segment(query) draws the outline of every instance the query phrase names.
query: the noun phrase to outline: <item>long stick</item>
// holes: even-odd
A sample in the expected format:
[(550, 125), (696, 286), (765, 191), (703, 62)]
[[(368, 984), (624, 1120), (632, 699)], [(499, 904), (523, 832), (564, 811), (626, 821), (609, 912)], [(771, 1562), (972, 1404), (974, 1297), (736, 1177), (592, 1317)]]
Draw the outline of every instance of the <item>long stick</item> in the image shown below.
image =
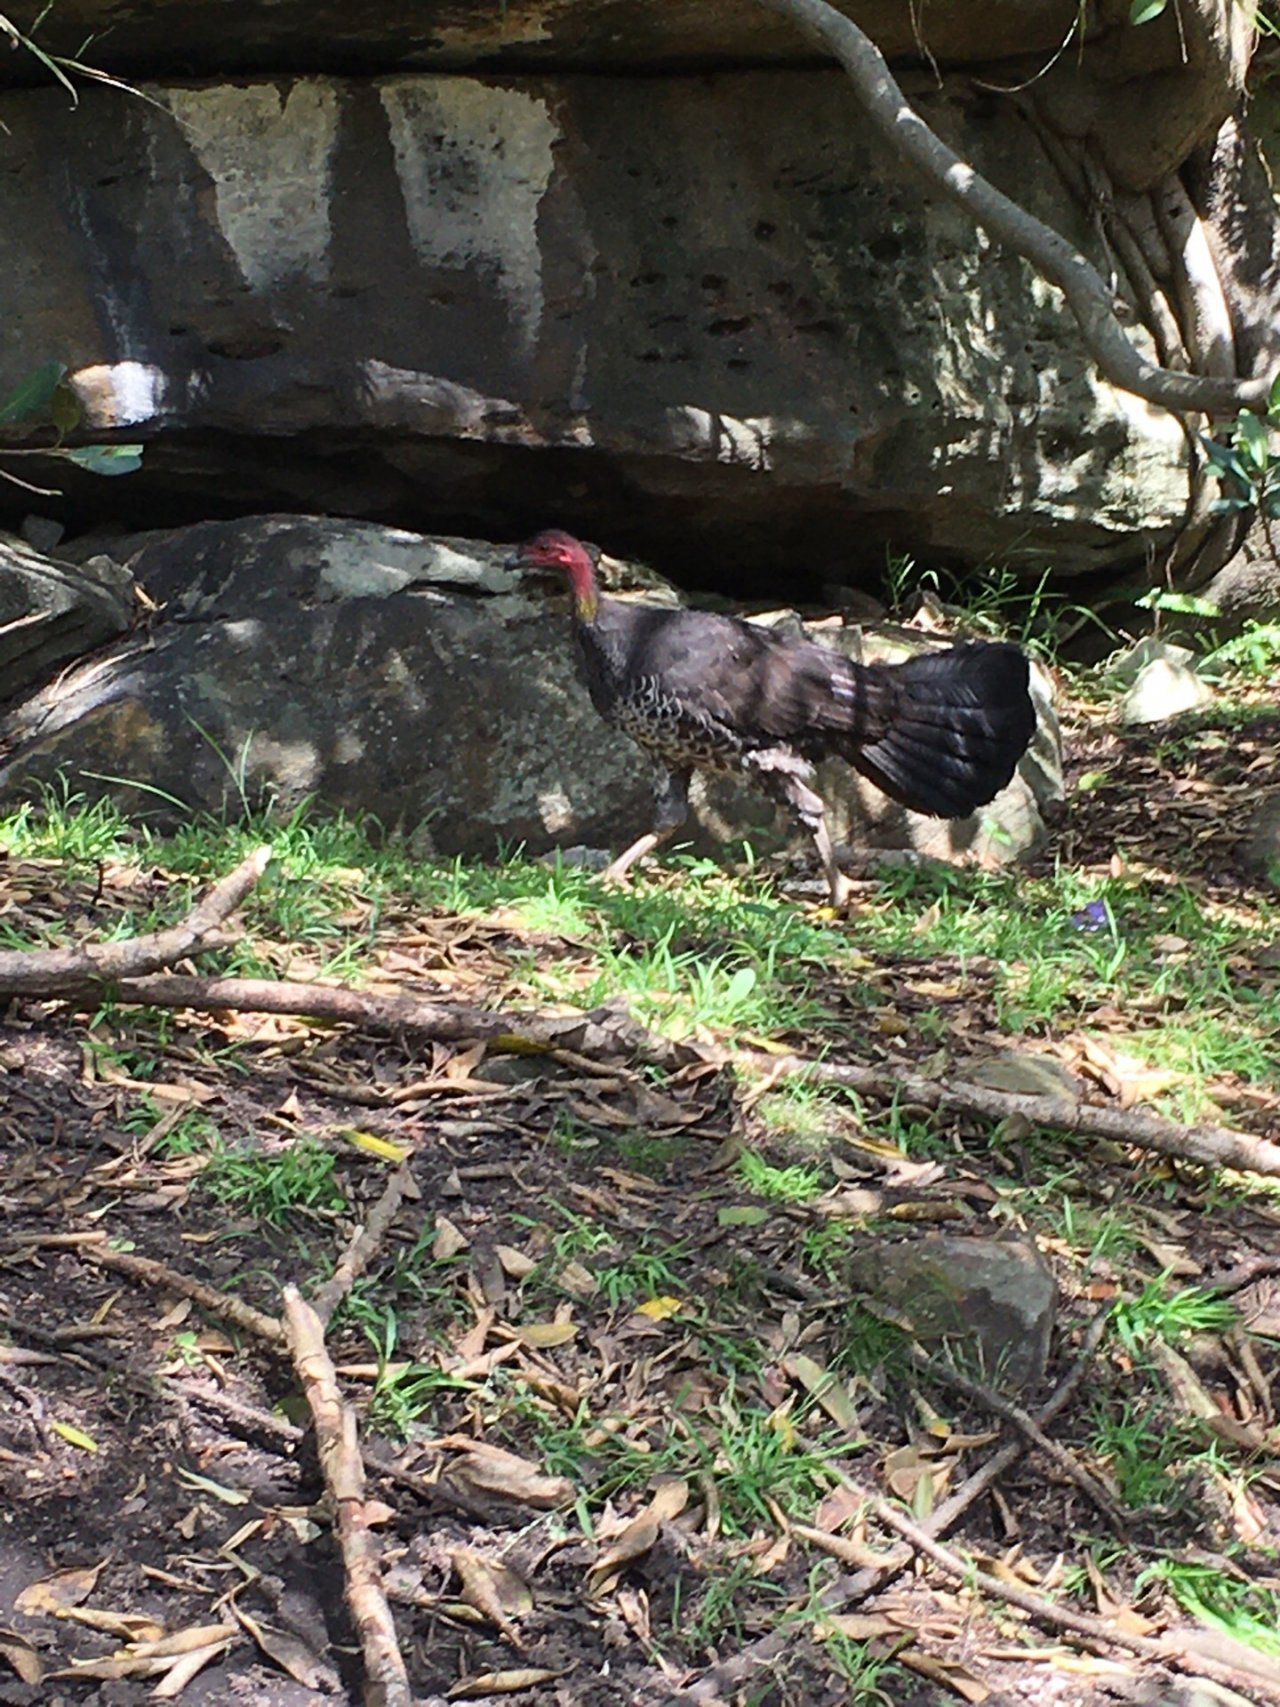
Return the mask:
[(346, 1599), (361, 1642), (366, 1677), (365, 1700), (368, 1707), (411, 1707), (412, 1695), (390, 1608), (382, 1586), (378, 1543), (369, 1522), (364, 1473), (354, 1413), (342, 1399), (320, 1319), (295, 1286), (287, 1284), (283, 1293), (283, 1326), (312, 1413), (321, 1468), (335, 1511), (335, 1528), (345, 1572)]

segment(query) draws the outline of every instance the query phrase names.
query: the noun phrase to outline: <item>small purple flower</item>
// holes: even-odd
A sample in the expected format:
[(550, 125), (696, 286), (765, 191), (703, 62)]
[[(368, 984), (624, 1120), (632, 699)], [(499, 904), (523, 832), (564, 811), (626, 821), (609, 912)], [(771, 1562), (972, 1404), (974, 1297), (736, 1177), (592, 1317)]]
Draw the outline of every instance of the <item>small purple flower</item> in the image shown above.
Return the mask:
[(1106, 900), (1093, 900), (1084, 909), (1072, 915), (1071, 922), (1078, 929), (1091, 932), (1107, 929), (1109, 924), (1109, 914)]

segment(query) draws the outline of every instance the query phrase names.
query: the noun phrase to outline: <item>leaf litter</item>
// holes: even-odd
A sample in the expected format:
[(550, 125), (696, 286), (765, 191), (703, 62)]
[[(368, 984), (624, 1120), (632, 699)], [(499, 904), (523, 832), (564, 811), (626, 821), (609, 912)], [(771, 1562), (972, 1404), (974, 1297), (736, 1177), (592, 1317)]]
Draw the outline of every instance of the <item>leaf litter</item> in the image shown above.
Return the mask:
[[(18, 1688), (112, 1680), (112, 1702), (183, 1696), (202, 1672), (251, 1707), (287, 1680), (310, 1693), (354, 1689), (342, 1650), (350, 1641), (316, 1479), (284, 1428), (302, 1419), (281, 1364), (233, 1325), (97, 1265), (59, 1233), (91, 1234), (275, 1313), (280, 1280), (318, 1281), (389, 1168), (407, 1158), (421, 1192), (332, 1330), (365, 1436), (407, 1479), (382, 1483), (389, 1577), (419, 1584), (397, 1602), (417, 1687), (455, 1699), (657, 1701), (772, 1631), (791, 1630), (767, 1684), (777, 1702), (838, 1699), (858, 1667), (895, 1701), (1093, 1701), (1146, 1662), (1085, 1655), (923, 1567), (846, 1611), (818, 1608), (813, 1581), (882, 1568), (894, 1541), (868, 1519), (860, 1484), (891, 1493), (923, 1520), (990, 1452), (997, 1431), (979, 1404), (910, 1401), (923, 1379), (894, 1361), (893, 1325), (866, 1315), (840, 1282), (847, 1239), (935, 1218), (1025, 1218), (1043, 1203), (1018, 1191), (1056, 1168), (1089, 1224), (1036, 1225), (1063, 1301), (1055, 1368), (1069, 1365), (1086, 1313), (1164, 1273), (1203, 1283), (1273, 1245), (1279, 1212), (1265, 1193), (1216, 1191), (1204, 1175), (1092, 1145), (1086, 1173), (1068, 1141), (942, 1122), (946, 1145), (922, 1159), (846, 1105), (829, 1110), (816, 1159), (824, 1182), (808, 1202), (754, 1192), (736, 1170), (744, 1147), (778, 1155), (767, 1090), (735, 1089), (694, 1058), (660, 1084), (590, 1059), (603, 1040), (627, 1037), (626, 1016), (566, 1020), (574, 1041), (559, 1060), (507, 1052), (518, 1040), (421, 1052), (307, 1022), (230, 1014), (204, 1022), (117, 1012), (94, 1021), (32, 1006), (11, 1010), (0, 1031), (3, 1234), (0, 1322), (6, 1340), (47, 1360), (26, 1368), (28, 1394), (0, 1383), (0, 1490), (13, 1516), (0, 1567), (10, 1588), (0, 1659)], [(1053, 1465), (1028, 1449), (951, 1539), (992, 1573), (1008, 1572), (1141, 1634), (1188, 1628), (1187, 1600), (1141, 1579), (1142, 1559), (1218, 1560), (1264, 1591), (1280, 1492), (1273, 1470), (1276, 1283), (1262, 1274), (1234, 1299), (1250, 1337), (1216, 1326), (1127, 1358), (1114, 1341), (1059, 1437), (1133, 1512), (1134, 1551), (1079, 1545), (1087, 1511)], [(1173, 1077), (1142, 1053), (1150, 1014), (1097, 1004), (1078, 1028), (1029, 1039), (997, 1024), (994, 965), (911, 953), (865, 956), (858, 976), (825, 992), (853, 1053), (928, 1071), (945, 1015), (947, 1057), (1027, 1091), (1084, 1082), (1122, 1106), (1164, 1096)], [(1264, 723), (1247, 754), (1208, 744), (1195, 761), (1218, 794), (1190, 794), (1155, 735), (1119, 738), (1088, 723), (1077, 734), (1075, 766), (1107, 777), (1077, 803), (1068, 857), (1098, 871), (1171, 870), (1200, 879), (1207, 906), (1251, 917), (1236, 859)], [(531, 954), (586, 982), (588, 949), (575, 936), (527, 930), (518, 907), (490, 922), (408, 907), (379, 925), (377, 981), (503, 1001)], [(107, 862), (88, 876), (49, 860), (9, 860), (0, 872), (0, 910), (51, 939), (166, 900), (169, 874)], [(195, 1121), (209, 1120), (222, 1147), (283, 1157), (307, 1140), (334, 1156), (338, 1196), (293, 1202), (277, 1227), (245, 1205), (220, 1210), (204, 1182), (219, 1163)], [(1135, 1381), (1185, 1449), (1163, 1463), (1164, 1487), (1125, 1495), (1126, 1443), (1098, 1422), (1123, 1416)], [(1264, 1084), (1221, 1080), (1210, 1093), (1251, 1131), (1277, 1135), (1280, 1104)], [(323, 963), (300, 943), (258, 947), (295, 976)], [(1275, 985), (1276, 965), (1245, 947), (1241, 969)], [(1186, 939), (1168, 932), (1157, 952), (1177, 967)], [(1260, 1701), (1276, 1680), (1250, 1648)]]

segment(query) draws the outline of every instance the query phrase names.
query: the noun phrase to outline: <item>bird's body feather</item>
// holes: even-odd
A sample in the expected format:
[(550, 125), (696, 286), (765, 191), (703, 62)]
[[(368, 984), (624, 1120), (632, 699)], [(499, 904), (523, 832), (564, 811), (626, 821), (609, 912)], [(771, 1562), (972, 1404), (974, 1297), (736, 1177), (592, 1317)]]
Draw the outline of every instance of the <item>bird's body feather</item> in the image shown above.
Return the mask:
[(900, 804), (919, 812), (947, 818), (965, 817), (1007, 785), (1036, 728), (1025, 656), (1012, 644), (967, 642), (894, 664), (860, 664), (819, 643), (718, 614), (637, 604), (599, 594), (591, 555), (568, 535), (550, 531), (521, 548), (520, 560), (562, 568), (574, 593), (574, 632), (589, 692), (597, 711), (659, 761), (667, 772), (657, 835), (641, 839), (650, 845), (682, 821), (688, 777), (694, 769), (746, 773), (796, 814), (817, 839), (836, 894), (837, 878), (821, 800), (808, 786), (815, 761), (840, 755)]

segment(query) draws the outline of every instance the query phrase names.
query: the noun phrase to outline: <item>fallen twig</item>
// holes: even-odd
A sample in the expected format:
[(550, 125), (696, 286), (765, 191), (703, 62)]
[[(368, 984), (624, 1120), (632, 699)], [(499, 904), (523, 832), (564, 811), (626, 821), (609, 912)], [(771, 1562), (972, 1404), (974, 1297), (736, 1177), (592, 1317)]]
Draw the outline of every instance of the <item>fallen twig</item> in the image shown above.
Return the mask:
[(1124, 1535), (1128, 1527), (1125, 1516), (1102, 1484), (1076, 1460), (1069, 1450), (1046, 1434), (1040, 1423), (1021, 1406), (997, 1393), (988, 1386), (967, 1376), (926, 1352), (917, 1344), (911, 1347), (913, 1359), (931, 1378), (980, 1404), (996, 1416), (1014, 1426), (1058, 1468), (1098, 1509), (1117, 1533)]
[(1042, 1595), (981, 1570), (936, 1539), (897, 1508), (868, 1490), (868, 1510), (882, 1523), (904, 1537), (914, 1549), (932, 1560), (947, 1576), (1023, 1610), (1038, 1621), (1076, 1636), (1098, 1649), (1118, 1648), (1236, 1688), (1247, 1687), (1256, 1698), (1260, 1690), (1267, 1701), (1280, 1701), (1278, 1690), (1264, 1687), (1257, 1676), (1178, 1644), (1175, 1636), (1149, 1637), (1124, 1632), (1109, 1620), (1062, 1606)]
[[(729, 1695), (763, 1667), (773, 1663), (789, 1644), (791, 1631), (784, 1629), (771, 1632), (713, 1667), (674, 1699), (681, 1704), (707, 1703)], [(1028, 1450), (1025, 1437), (1009, 1440), (930, 1514), (924, 1527), (931, 1536), (944, 1533)], [(853, 1573), (842, 1574), (820, 1596), (815, 1610), (832, 1615), (853, 1607), (884, 1586), (913, 1560), (914, 1548), (902, 1544)], [(1104, 1334), (1110, 1311), (1102, 1310), (1093, 1318), (1070, 1370), (1034, 1417), (1043, 1430), (1066, 1408), (1082, 1383)]]
[(444, 1043), (483, 1041), (508, 1051), (554, 1055), (567, 1049), (577, 1055), (614, 1060), (635, 1057), (658, 1065), (682, 1059), (677, 1045), (640, 1025), (619, 1004), (610, 1003), (585, 1013), (513, 1013), (404, 995), (281, 980), (203, 977), (161, 973), (131, 980), (112, 991), (116, 1001), (206, 1012), (239, 1011), (331, 1020), (394, 1036), (409, 1035)]
[(841, 1085), (868, 1095), (900, 1097), (937, 1110), (976, 1114), (997, 1121), (1017, 1115), (1039, 1126), (1134, 1146), (1181, 1159), (1240, 1169), (1280, 1177), (1280, 1145), (1231, 1128), (1213, 1125), (1184, 1125), (1162, 1116), (1135, 1109), (1114, 1109), (1067, 1097), (1005, 1092), (972, 1083), (933, 1080), (909, 1072), (811, 1060), (801, 1056), (756, 1057), (733, 1056), (734, 1065), (810, 1082)]
[(235, 911), (258, 881), (271, 858), (271, 848), (264, 846), (255, 849), (234, 871), (216, 883), (182, 921), (163, 930), (114, 942), (85, 944), (68, 948), (0, 951), (0, 996), (56, 996), (71, 997), (172, 965), (193, 952)]
[(212, 1313), (269, 1343), (280, 1344), (284, 1337), (279, 1321), (232, 1295), (227, 1294), (152, 1259), (114, 1250), (106, 1242), (103, 1234), (101, 1243), (80, 1245), (80, 1253), (86, 1259), (100, 1266), (190, 1299)]
[(342, 1399), (331, 1360), (324, 1342), (324, 1328), (319, 1316), (292, 1284), (284, 1288), (282, 1321), (295, 1366), (310, 1405), (324, 1480), (335, 1510), (335, 1528), (345, 1570), (346, 1600), (361, 1641), (366, 1677), (365, 1700), (377, 1707), (411, 1707), (411, 1692), (390, 1609), (382, 1585), (377, 1542), (372, 1530), (365, 1494), (365, 1480), (354, 1412)]
[(365, 1222), (357, 1228), (330, 1278), (317, 1288), (309, 1302), (323, 1325), (327, 1327), (334, 1311), (375, 1256), (405, 1196), (416, 1191), (411, 1168), (405, 1163), (392, 1175)]

